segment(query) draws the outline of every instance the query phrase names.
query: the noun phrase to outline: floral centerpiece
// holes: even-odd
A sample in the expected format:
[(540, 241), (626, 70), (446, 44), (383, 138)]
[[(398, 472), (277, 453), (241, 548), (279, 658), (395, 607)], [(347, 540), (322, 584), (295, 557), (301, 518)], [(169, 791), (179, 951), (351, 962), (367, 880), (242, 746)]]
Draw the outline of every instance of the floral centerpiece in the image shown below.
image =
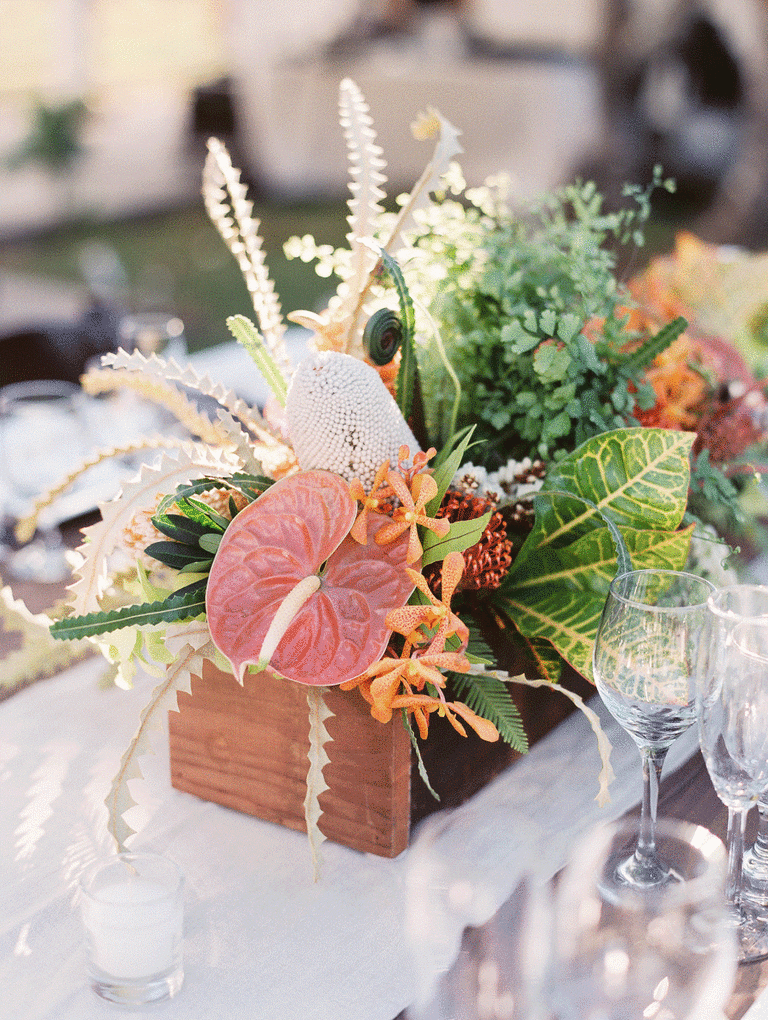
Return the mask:
[[(576, 186), (541, 208), (545, 230), (514, 217), (497, 184), (456, 201), (446, 196), (460, 189), (458, 132), (434, 111), (418, 121), (417, 132), (437, 140), (424, 175), (394, 213), (383, 209), (383, 163), (365, 101), (353, 81), (341, 82), (340, 107), (352, 174), (348, 249), (337, 253), (306, 238), (289, 242), (288, 249), (339, 275), (338, 291), (324, 312), (289, 316), (313, 331), (306, 356), (294, 368), (285, 351), (285, 327), (246, 190), (222, 145), (210, 142), (203, 189), (209, 215), (239, 263), (251, 292), (257, 323), (239, 314), (227, 323), (270, 385), (272, 397), (263, 412), (188, 368), (135, 352), (107, 355), (82, 381), (91, 394), (126, 385), (173, 408), (192, 436), (187, 442), (159, 437), (146, 442), (163, 450), (85, 532), (67, 614), (50, 628), (57, 639), (96, 641), (127, 684), (139, 666), (161, 675), (108, 797), (111, 830), (121, 846), (131, 832), (123, 816), (132, 803), (127, 784), (148, 746), (148, 732), (208, 659), (242, 679), (269, 674), (306, 687), (311, 721), (305, 817), (316, 851), (325, 741), (323, 695), (333, 685), (366, 702), (376, 724), (405, 726), (418, 759), (436, 712), (464, 737), (526, 746), (511, 688), (514, 683), (559, 689), (588, 714), (604, 758), (597, 797), (605, 799), (611, 776), (607, 742), (593, 713), (560, 680), (564, 662), (589, 679), (592, 642), (608, 585), (618, 570), (645, 566), (684, 567), (695, 523), (685, 522), (693, 432), (643, 425), (639, 416), (658, 402), (645, 370), (683, 333), (680, 317), (655, 329), (630, 321), (631, 295), (617, 284), (605, 238), (636, 239), (648, 212), (649, 191), (633, 190), (634, 208), (608, 216), (591, 186)], [(218, 411), (212, 421), (188, 397), (195, 390), (214, 399)], [(493, 665), (500, 647), (505, 662), (521, 651), (528, 668), (510, 671)]]

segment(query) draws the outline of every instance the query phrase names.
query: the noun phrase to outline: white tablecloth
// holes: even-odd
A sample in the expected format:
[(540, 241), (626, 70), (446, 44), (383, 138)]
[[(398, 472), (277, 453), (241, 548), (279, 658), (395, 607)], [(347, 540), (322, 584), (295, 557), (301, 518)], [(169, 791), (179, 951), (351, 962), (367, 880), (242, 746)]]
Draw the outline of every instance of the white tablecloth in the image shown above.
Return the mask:
[[(413, 968), (405, 937), (405, 878), (410, 850), (392, 860), (361, 854), (326, 841), (321, 881), (314, 884), (306, 836), (182, 794), (170, 787), (165, 736), (157, 733), (157, 753), (143, 758), (145, 780), (133, 782), (135, 846), (167, 853), (186, 874), (185, 983), (177, 999), (133, 1013), (134, 1017), (192, 1020), (392, 1020), (414, 997)], [(0, 704), (0, 1019), (5, 1020), (97, 1020), (122, 1011), (98, 999), (85, 984), (81, 921), (75, 904), (78, 875), (97, 855), (109, 853), (104, 797), (154, 681), (143, 678), (132, 692), (97, 687), (101, 661), (90, 660), (67, 673), (24, 690)], [(477, 820), (472, 862), (495, 879), (500, 904), (532, 861), (544, 875), (556, 872), (578, 832), (627, 811), (640, 797), (640, 764), (636, 748), (597, 705), (614, 746), (613, 762), (617, 775), (608, 809), (595, 804), (599, 763), (594, 736), (578, 711), (461, 810)], [(668, 768), (679, 766), (695, 749), (695, 732), (689, 731), (671, 749)]]

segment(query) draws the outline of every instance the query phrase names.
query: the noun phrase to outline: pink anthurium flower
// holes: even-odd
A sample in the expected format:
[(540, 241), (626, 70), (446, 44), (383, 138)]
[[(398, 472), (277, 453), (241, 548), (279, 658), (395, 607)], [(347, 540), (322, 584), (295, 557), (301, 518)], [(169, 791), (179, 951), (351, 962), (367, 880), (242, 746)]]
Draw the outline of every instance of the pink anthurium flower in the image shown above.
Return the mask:
[(237, 515), (224, 534), (211, 569), (206, 596), (207, 619), (213, 643), (229, 660), (241, 683), (249, 666), (266, 667), (288, 679), (310, 685), (333, 686), (359, 675), (384, 654), (391, 631), (386, 622), (387, 613), (406, 602), (415, 586), (404, 568), (408, 543), (407, 535), (382, 547), (374, 539), (385, 518), (371, 513), (366, 524), (371, 542), (363, 546), (349, 536), (358, 509), (345, 480), (329, 471), (311, 470), (283, 478)]

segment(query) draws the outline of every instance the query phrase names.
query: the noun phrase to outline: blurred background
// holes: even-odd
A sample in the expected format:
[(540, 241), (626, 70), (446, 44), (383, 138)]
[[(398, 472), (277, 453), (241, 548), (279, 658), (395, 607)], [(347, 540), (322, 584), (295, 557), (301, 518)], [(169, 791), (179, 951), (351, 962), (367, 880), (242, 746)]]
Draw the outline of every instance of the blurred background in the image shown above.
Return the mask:
[(524, 200), (578, 176), (595, 180), (610, 202), (618, 202), (623, 181), (646, 183), (658, 162), (678, 183), (677, 193), (656, 209), (648, 253), (670, 247), (676, 228), (687, 225), (707, 240), (756, 248), (768, 246), (768, 1), (762, 0), (378, 0), (10, 0), (0, 0), (0, 383), (10, 348), (1, 338), (50, 334), (77, 338), (84, 356), (114, 340), (117, 319), (126, 312), (164, 310), (182, 318), (190, 351), (228, 340), (225, 317), (251, 308), (237, 268), (202, 210), (199, 192), (207, 136), (223, 138), (253, 191), (270, 267), (285, 310), (323, 305), (329, 285), (304, 263), (285, 261), (281, 244), (294, 233), (312, 233), (319, 243), (343, 244), (348, 177), (343, 135), (337, 121), (338, 81), (354, 77), (366, 97), (388, 166), (390, 198), (413, 184), (429, 157), (429, 143), (414, 142), (409, 127), (417, 112), (433, 105), (462, 131), (463, 170), (470, 185), (502, 170), (511, 174)]

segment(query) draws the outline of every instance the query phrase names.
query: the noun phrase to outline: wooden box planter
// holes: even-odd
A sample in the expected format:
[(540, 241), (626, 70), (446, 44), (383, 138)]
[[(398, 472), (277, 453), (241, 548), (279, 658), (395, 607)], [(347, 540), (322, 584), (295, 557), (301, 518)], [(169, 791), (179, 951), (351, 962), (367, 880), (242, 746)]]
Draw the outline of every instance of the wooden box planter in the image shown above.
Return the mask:
[[(332, 740), (324, 746), (330, 760), (323, 773), (329, 789), (322, 794), (320, 828), (329, 839), (361, 851), (393, 858), (407, 847), (411, 825), (431, 812), (463, 802), (517, 757), (507, 745), (483, 743), (471, 733), (466, 739), (458, 735), (443, 718), (431, 717), (429, 738), (421, 747), (431, 784), (442, 798), (437, 803), (418, 776), (408, 734), (398, 718), (386, 726), (371, 718), (368, 703), (356, 692), (343, 692), (334, 687), (324, 698), (334, 716), (325, 723)], [(178, 695), (179, 712), (168, 713), (172, 786), (216, 803), (305, 832), (304, 809), (309, 744), (306, 687), (264, 674), (248, 676), (242, 688), (233, 677), (206, 663), (202, 678), (193, 677), (191, 693)], [(534, 736), (562, 719), (571, 706), (565, 697), (521, 688), (523, 714), (533, 718)], [(525, 709), (529, 694), (544, 695), (535, 700), (545, 711)]]

